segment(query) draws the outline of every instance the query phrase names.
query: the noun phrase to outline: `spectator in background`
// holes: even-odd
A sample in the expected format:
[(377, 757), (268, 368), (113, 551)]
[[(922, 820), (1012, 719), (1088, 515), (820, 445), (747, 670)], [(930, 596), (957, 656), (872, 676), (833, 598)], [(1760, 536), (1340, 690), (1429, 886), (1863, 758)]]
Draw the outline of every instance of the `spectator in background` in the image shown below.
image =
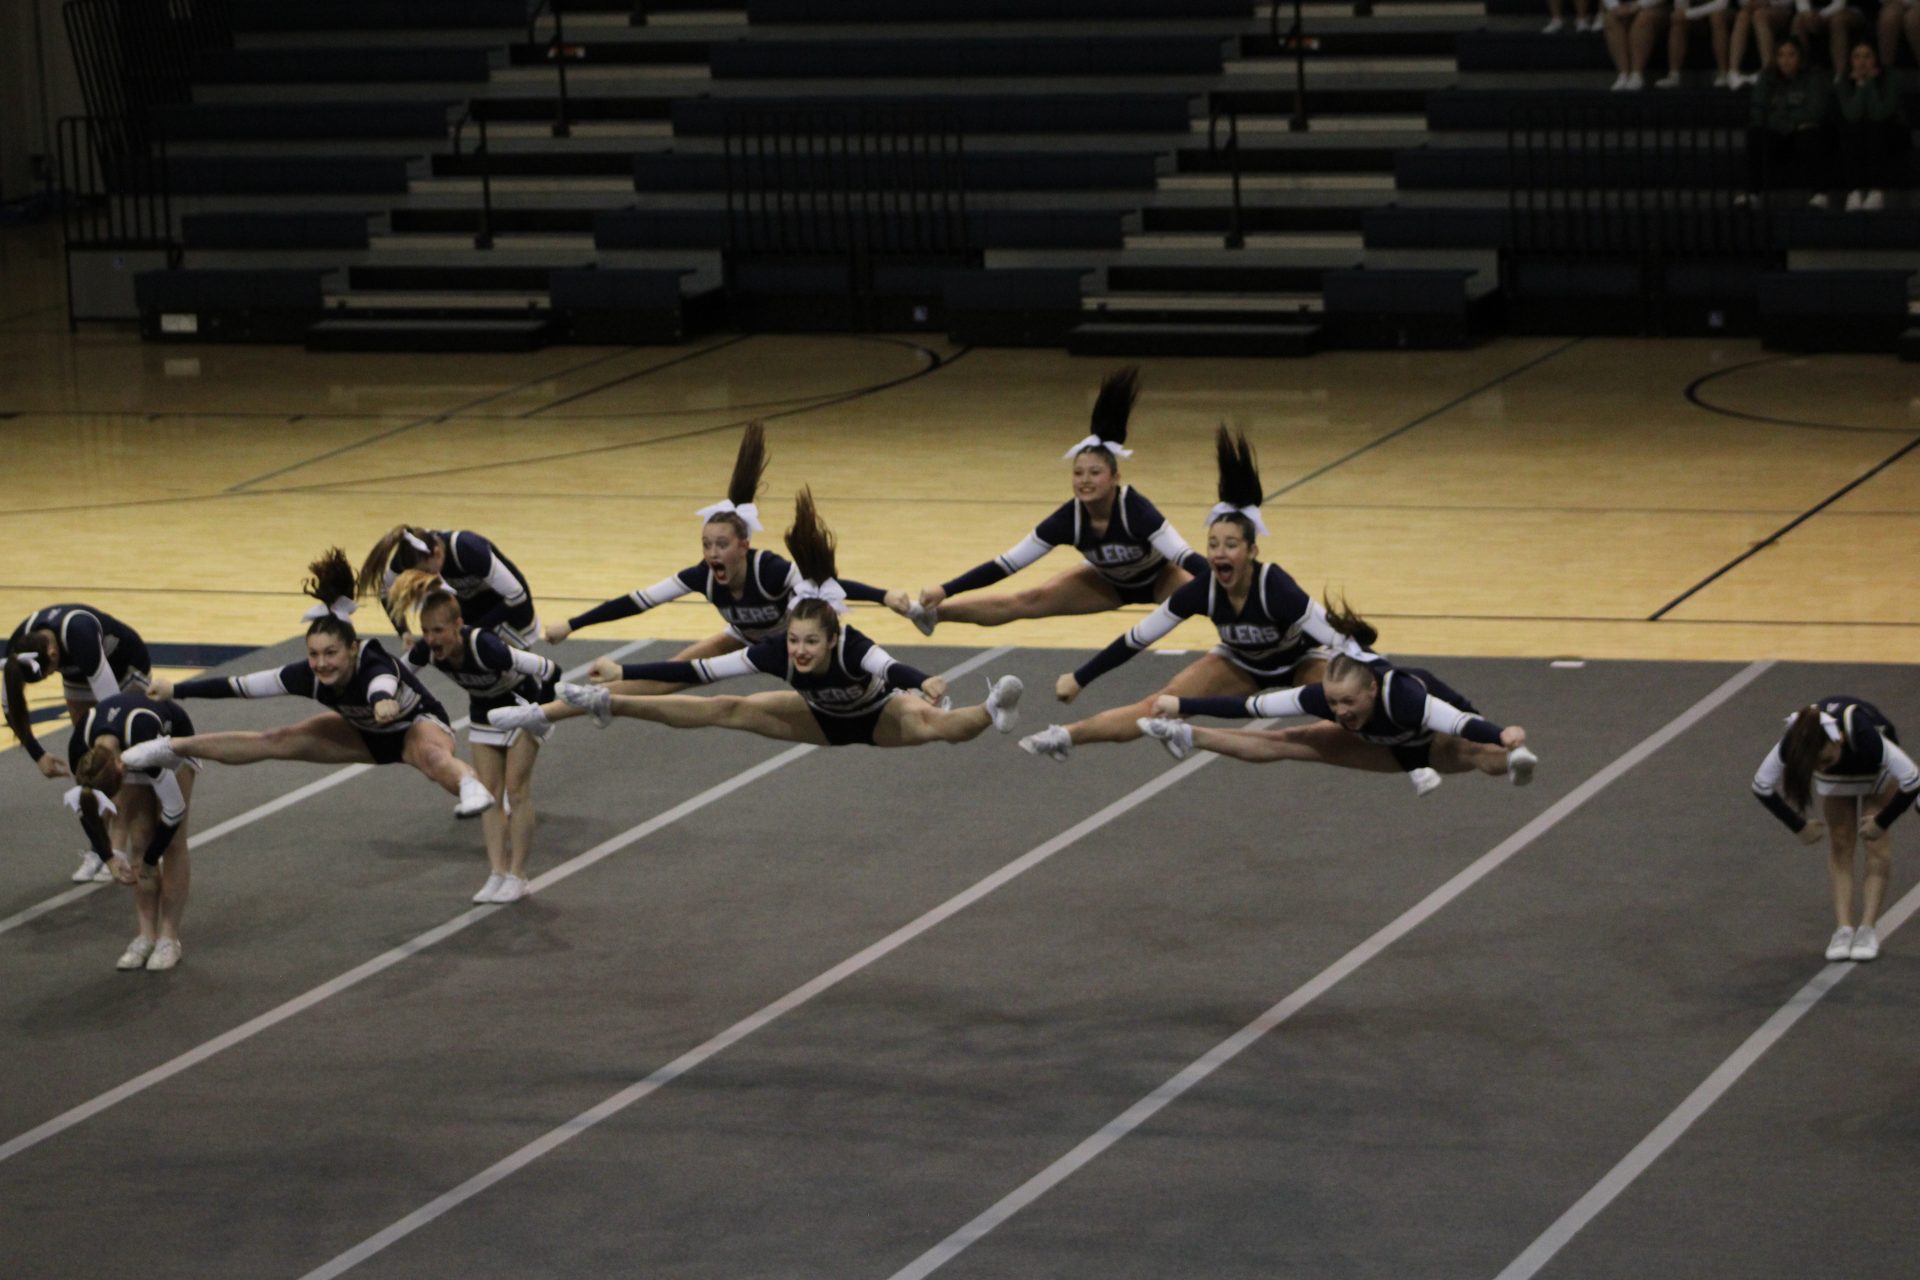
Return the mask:
[(1634, 91), (1646, 87), (1645, 70), (1666, 19), (1661, 15), (1667, 0), (1603, 0), (1605, 38), (1609, 54), (1618, 74), (1611, 88), (1615, 91)]
[(1849, 51), (1865, 28), (1866, 22), (1861, 10), (1848, 5), (1846, 0), (1828, 0), (1819, 8), (1814, 7), (1812, 0), (1795, 0), (1796, 11), (1791, 24), (1792, 33), (1811, 51), (1818, 37), (1824, 34), (1828, 41), (1830, 63), (1836, 83), (1847, 75)]
[(1797, 40), (1787, 37), (1776, 46), (1773, 65), (1761, 74), (1752, 97), (1748, 146), (1748, 157), (1754, 192), (1783, 188), (1812, 188), (1811, 206), (1828, 208), (1828, 159), (1832, 139), (1827, 124), (1830, 92), (1826, 78), (1807, 69), (1803, 48)]
[(1730, 42), (1731, 19), (1728, 0), (1676, 0), (1669, 28), (1669, 73), (1655, 85), (1660, 88), (1680, 87), (1692, 25), (1705, 20), (1709, 27), (1716, 70), (1713, 87), (1727, 87), (1731, 81)]
[[(1602, 25), (1601, 19), (1592, 14), (1592, 0), (1574, 0), (1576, 17), (1572, 30), (1577, 32), (1599, 31)], [(1545, 34), (1555, 34), (1567, 29), (1565, 14), (1566, 0), (1546, 0), (1551, 21), (1543, 29)]]
[(1878, 211), (1885, 207), (1885, 187), (1893, 183), (1911, 144), (1911, 128), (1903, 113), (1900, 93), (1871, 45), (1863, 41), (1852, 47), (1847, 73), (1835, 86), (1842, 186), (1848, 190), (1844, 207), (1849, 211)]
[(1920, 0), (1882, 0), (1878, 23), (1878, 52), (1880, 64), (1885, 68), (1892, 69), (1897, 60), (1901, 35), (1903, 31), (1909, 48), (1920, 61)]
[[(1776, 42), (1786, 31), (1793, 0), (1741, 0), (1741, 7), (1733, 25), (1731, 38), (1729, 87), (1735, 89), (1758, 84), (1765, 69), (1772, 67), (1775, 61)], [(1761, 70), (1743, 76), (1739, 71), (1750, 35), (1757, 51), (1757, 65)]]

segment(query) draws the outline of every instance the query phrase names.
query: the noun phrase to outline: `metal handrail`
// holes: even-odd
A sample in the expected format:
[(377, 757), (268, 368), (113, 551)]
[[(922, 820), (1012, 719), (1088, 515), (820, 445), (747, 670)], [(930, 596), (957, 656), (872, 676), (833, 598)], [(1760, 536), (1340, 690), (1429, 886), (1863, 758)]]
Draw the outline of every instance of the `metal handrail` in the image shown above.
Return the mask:
[(1289, 121), (1289, 132), (1304, 132), (1310, 129), (1307, 99), (1305, 69), (1305, 54), (1309, 48), (1317, 47), (1317, 41), (1305, 35), (1302, 0), (1293, 0), (1293, 17), (1291, 27), (1284, 37), (1280, 33), (1279, 22), (1280, 4), (1275, 0), (1269, 9), (1269, 27), (1271, 37), (1277, 48), (1291, 48), (1294, 52), (1296, 77), (1294, 105)]
[(550, 12), (553, 19), (553, 32), (545, 46), (545, 56), (555, 65), (557, 82), (557, 98), (556, 117), (551, 127), (552, 137), (562, 138), (571, 137), (570, 101), (566, 70), (568, 60), (579, 55), (579, 51), (565, 43), (563, 0), (538, 0), (529, 16), (526, 43), (534, 46), (537, 42), (537, 28), (540, 15)]
[[(1242, 171), (1238, 133), (1237, 105), (1230, 100), (1225, 106), (1215, 105), (1210, 116), (1208, 135), (1209, 152), (1215, 154), (1226, 153), (1231, 158), (1231, 201), (1230, 224), (1224, 246), (1229, 249), (1241, 249), (1245, 247), (1241, 182)], [(1224, 148), (1219, 145), (1217, 133), (1219, 122), (1224, 114), (1228, 122), (1227, 140)]]
[(482, 184), (481, 225), (473, 238), (474, 249), (489, 250), (494, 247), (493, 218), (491, 195), (491, 165), (487, 131), (487, 117), (479, 98), (469, 101), (453, 128), (451, 154), (456, 157), (460, 156), (465, 125), (471, 120), (477, 127), (477, 142), (473, 155), (478, 159)]

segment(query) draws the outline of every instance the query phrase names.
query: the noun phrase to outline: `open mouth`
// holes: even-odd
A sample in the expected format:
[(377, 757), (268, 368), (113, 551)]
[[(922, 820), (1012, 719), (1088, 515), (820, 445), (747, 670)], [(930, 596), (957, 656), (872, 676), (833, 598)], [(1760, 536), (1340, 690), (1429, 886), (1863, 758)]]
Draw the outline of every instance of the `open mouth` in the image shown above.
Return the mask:
[(1232, 576), (1233, 566), (1229, 562), (1214, 561), (1212, 565), (1213, 571), (1217, 579), (1223, 583), (1229, 582)]

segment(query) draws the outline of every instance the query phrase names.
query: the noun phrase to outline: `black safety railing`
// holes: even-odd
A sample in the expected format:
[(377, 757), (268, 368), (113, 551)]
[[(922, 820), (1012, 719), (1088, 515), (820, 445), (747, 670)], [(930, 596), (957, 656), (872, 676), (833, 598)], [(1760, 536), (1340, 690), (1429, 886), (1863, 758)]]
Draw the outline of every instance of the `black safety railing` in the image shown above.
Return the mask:
[[(1209, 122), (1208, 134), (1210, 154), (1227, 158), (1230, 176), (1231, 199), (1229, 228), (1224, 245), (1229, 249), (1242, 249), (1245, 245), (1243, 218), (1242, 168), (1237, 107), (1231, 99), (1223, 104), (1215, 103)], [(1223, 118), (1227, 124), (1225, 140), (1220, 139), (1219, 127)]]
[(1289, 131), (1306, 132), (1310, 129), (1305, 70), (1307, 52), (1317, 47), (1317, 41), (1305, 33), (1302, 0), (1291, 0), (1292, 22), (1284, 37), (1280, 30), (1281, 0), (1274, 0), (1269, 9), (1270, 34), (1277, 51), (1291, 51), (1294, 57), (1295, 69), (1295, 89), (1293, 109), (1289, 119)]
[(233, 47), (231, 17), (227, 0), (67, 0), (61, 10), (82, 92), (90, 116), (98, 122), (120, 120), (126, 128), (140, 131), (152, 108), (189, 101), (189, 87), (197, 59), (206, 52)]
[(483, 100), (471, 100), (455, 122), (451, 136), (451, 155), (461, 157), (465, 127), (472, 123), (476, 130), (476, 144), (473, 152), (481, 181), (481, 204), (479, 225), (473, 240), (474, 247), (479, 250), (491, 250), (494, 246), (493, 212), (491, 186), (491, 162), (488, 144), (488, 125)]
[(544, 56), (555, 66), (557, 102), (555, 119), (551, 127), (552, 137), (563, 138), (571, 136), (571, 119), (567, 72), (567, 64), (584, 56), (583, 48), (566, 43), (564, 28), (564, 0), (537, 0), (529, 15), (527, 31), (527, 44), (536, 45), (539, 20), (543, 14), (551, 14), (553, 26), (552, 33), (544, 47)]
[(873, 297), (875, 267), (888, 259), (962, 262), (974, 255), (967, 205), (964, 136), (951, 116), (935, 111), (865, 107), (832, 107), (806, 110), (737, 109), (725, 118), (722, 135), (729, 270), (742, 258), (844, 259), (850, 296), (857, 300)]
[(87, 317), (76, 314), (73, 257), (78, 252), (161, 250), (167, 268), (179, 266), (182, 251), (174, 229), (165, 135), (152, 128), (133, 130), (123, 118), (65, 117), (57, 125), (56, 169), (59, 186), (70, 329)]

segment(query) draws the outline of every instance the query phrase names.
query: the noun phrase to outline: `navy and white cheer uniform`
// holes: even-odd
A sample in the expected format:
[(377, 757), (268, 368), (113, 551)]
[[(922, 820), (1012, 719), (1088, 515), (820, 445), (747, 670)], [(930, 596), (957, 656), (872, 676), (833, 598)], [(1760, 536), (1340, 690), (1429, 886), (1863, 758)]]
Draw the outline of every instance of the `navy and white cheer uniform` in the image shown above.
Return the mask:
[(117, 693), (146, 689), (152, 664), (143, 640), (131, 627), (100, 610), (78, 604), (60, 604), (35, 611), (14, 630), (7, 649), (15, 653), (29, 632), (48, 629), (55, 634), (60, 650), (59, 668), (66, 698), (71, 701), (98, 703)]
[[(1851, 696), (1832, 696), (1815, 703), (1825, 719), (1830, 717), (1841, 747), (1840, 759), (1830, 768), (1815, 770), (1812, 789), (1816, 795), (1871, 798), (1893, 783), (1897, 788), (1896, 794), (1874, 819), (1884, 831), (1920, 797), (1920, 767), (1899, 747), (1896, 727), (1873, 705)], [(1785, 772), (1783, 749), (1786, 740), (1784, 735), (1763, 761), (1752, 782), (1756, 798), (1795, 833), (1804, 829), (1807, 821), (1780, 794)]]
[(1166, 635), (1187, 618), (1203, 615), (1214, 622), (1221, 642), (1210, 651), (1256, 678), (1262, 687), (1287, 683), (1295, 667), (1317, 647), (1344, 652), (1369, 663), (1380, 659), (1331, 625), (1323, 607), (1309, 596), (1277, 565), (1253, 562), (1252, 580), (1245, 604), (1236, 610), (1228, 591), (1210, 572), (1181, 586), (1151, 614), (1078, 669), (1074, 675), (1082, 689)]
[[(797, 566), (773, 551), (759, 550), (748, 554), (745, 581), (737, 586), (721, 585), (705, 562), (690, 567), (654, 585), (605, 602), (568, 621), (570, 631), (639, 614), (689, 594), (698, 592), (713, 604), (725, 622), (728, 635), (746, 645), (784, 633), (793, 590), (804, 579)], [(838, 579), (849, 600), (873, 603), (885, 602), (885, 590), (849, 579)]]
[(800, 672), (789, 659), (784, 634), (769, 636), (738, 652), (694, 661), (670, 661), (622, 665), (623, 678), (685, 684), (704, 684), (759, 672), (780, 678), (800, 694), (830, 745), (870, 745), (887, 701), (898, 691), (919, 689), (929, 676), (895, 659), (873, 641), (852, 628), (843, 626), (831, 655), (820, 671)]
[[(1467, 699), (1424, 668), (1396, 668), (1383, 660), (1371, 664), (1380, 682), (1372, 711), (1355, 736), (1387, 748), (1405, 773), (1430, 766), (1431, 747), (1435, 734), (1448, 734), (1478, 743), (1499, 745), (1505, 727), (1484, 719)], [(1296, 688), (1264, 692), (1244, 699), (1225, 697), (1181, 698), (1181, 716), (1203, 715), (1224, 718), (1280, 718), (1306, 715), (1338, 723), (1320, 682)]]
[[(402, 658), (407, 669), (415, 674), (431, 665), (467, 692), (469, 699), (469, 739), (473, 744), (509, 748), (522, 731), (496, 728), (489, 723), (489, 713), (496, 708), (554, 701), (559, 666), (551, 660), (511, 646), (494, 633), (471, 627), (462, 627), (459, 664), (434, 658), (428, 644), (422, 639)], [(552, 724), (530, 731), (542, 742), (551, 734)]]
[(1116, 494), (1111, 515), (1104, 530), (1098, 531), (1080, 499), (1071, 499), (1042, 521), (1027, 537), (1003, 555), (975, 567), (943, 585), (942, 590), (949, 598), (1002, 580), (1039, 560), (1057, 546), (1072, 546), (1118, 594), (1123, 604), (1153, 604), (1155, 585), (1165, 564), (1178, 564), (1197, 577), (1207, 574), (1206, 560), (1194, 552), (1157, 508), (1129, 485), (1121, 485)]
[[(425, 721), (452, 732), (446, 710), (411, 672), (382, 649), (376, 640), (363, 640), (354, 672), (342, 689), (321, 684), (305, 662), (295, 662), (278, 669), (234, 677), (204, 677), (182, 682), (173, 688), (177, 698), (255, 698), (290, 695), (310, 698), (345, 719), (359, 734), (376, 764), (401, 762), (407, 732), (416, 722)], [(385, 724), (376, 721), (374, 705), (389, 698), (399, 703), (399, 715)]]
[[(107, 697), (90, 710), (80, 729), (69, 737), (68, 756), (69, 768), (77, 770), (81, 757), (103, 737), (117, 738), (121, 750), (160, 738), (187, 737), (195, 732), (186, 710), (171, 702), (157, 702), (140, 693), (122, 693)], [(187, 815), (187, 799), (178, 779), (182, 770), (199, 768), (199, 762), (189, 759), (177, 767), (124, 771), (123, 786), (145, 786), (154, 791), (159, 811), (152, 839), (142, 858), (147, 865), (158, 865)], [(103, 825), (100, 830), (87, 832), (95, 852), (104, 862), (113, 854)]]
[[(446, 550), (440, 576), (459, 602), (463, 624), (497, 632), (511, 644), (524, 647), (538, 638), (538, 618), (526, 577), (495, 545), (479, 534), (463, 531), (433, 531)], [(391, 588), (400, 571), (397, 559), (387, 568), (382, 594)], [(404, 619), (392, 618), (397, 631), (405, 631)]]

